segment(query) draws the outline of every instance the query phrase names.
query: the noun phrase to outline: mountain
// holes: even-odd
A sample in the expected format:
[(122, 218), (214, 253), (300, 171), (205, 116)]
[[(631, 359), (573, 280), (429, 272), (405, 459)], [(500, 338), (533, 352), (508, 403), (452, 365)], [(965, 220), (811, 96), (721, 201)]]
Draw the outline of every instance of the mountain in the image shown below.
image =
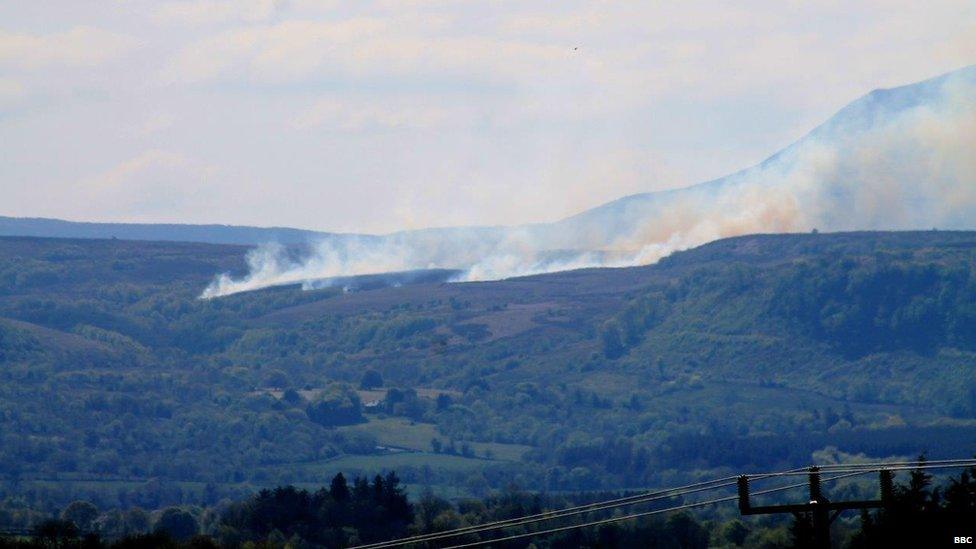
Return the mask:
[(264, 287), (339, 276), (434, 267), (465, 271), (459, 280), (488, 280), (588, 267), (645, 265), (681, 250), (726, 237), (752, 233), (868, 230), (971, 229), (976, 218), (976, 165), (971, 147), (976, 140), (976, 65), (916, 84), (872, 92), (848, 105), (804, 137), (755, 166), (715, 180), (682, 189), (629, 196), (554, 223), (508, 227), (462, 228), (392, 234), (369, 241), (328, 239), (319, 242), (305, 259), (296, 260), (269, 249), (256, 254), (248, 277), (218, 277), (204, 295), (212, 297)]
[(804, 137), (755, 166), (715, 180), (681, 189), (627, 196), (554, 223), (506, 227), (464, 227), (400, 232), (387, 235), (347, 235), (278, 228), (172, 225), (86, 224), (49, 220), (0, 218), (0, 234), (17, 235), (165, 240), (243, 244), (307, 244), (305, 257), (296, 257), (295, 252), (269, 246), (253, 256), (247, 277), (218, 277), (206, 295), (216, 296), (264, 287), (367, 274), (435, 268), (464, 271), (459, 280), (486, 280), (585, 267), (645, 265), (674, 252), (725, 237), (760, 232), (805, 232), (815, 228), (831, 231), (852, 230), (968, 229), (976, 217), (976, 172), (971, 148), (976, 139), (976, 65), (921, 82), (871, 93), (849, 104)]
[(205, 485), (214, 500), (270, 484), (326, 484), (338, 470), (353, 475), (395, 470), (406, 483), (461, 495), (516, 483), (525, 488), (563, 491), (674, 485), (739, 472), (792, 468), (814, 461), (915, 455), (925, 449), (934, 460), (976, 453), (976, 279), (976, 232), (931, 231), (753, 235), (719, 240), (643, 267), (577, 270), (497, 281), (445, 284), (435, 276), (397, 279), (370, 278), (307, 291), (291, 285), (207, 300), (197, 297), (214, 272), (247, 270), (247, 247), (191, 243), (0, 237), (0, 469), (0, 486), (37, 489), (58, 506), (83, 497), (104, 506), (122, 501), (148, 506), (199, 501)]
[[(911, 203), (915, 199), (925, 196), (927, 202), (941, 202), (940, 190), (971, 188), (976, 178), (976, 168), (962, 149), (976, 139), (976, 66), (971, 66), (924, 81), (896, 88), (876, 90), (851, 103), (802, 138), (758, 164), (724, 177), (679, 190), (631, 195), (581, 213), (555, 224), (552, 231), (567, 234), (598, 234), (608, 243), (620, 238), (640, 242), (640, 232), (668, 214), (670, 208), (691, 208), (696, 215), (683, 215), (661, 231), (672, 237), (686, 237), (705, 224), (719, 237), (745, 233), (735, 221), (751, 224), (753, 230), (867, 229), (952, 228), (971, 228), (976, 208), (970, 192), (960, 195), (957, 203), (934, 204), (920, 215), (897, 219), (898, 210), (908, 211), (928, 205)], [(713, 210), (724, 208), (744, 210), (755, 209), (755, 215), (724, 216)], [(885, 206), (893, 209), (878, 213), (873, 206), (884, 190), (892, 194)], [(946, 163), (929, 172), (919, 169), (932, 167), (933, 162)], [(786, 200), (777, 202), (763, 192)], [(925, 219), (912, 226), (913, 217)], [(693, 245), (705, 242), (699, 238), (693, 238)]]

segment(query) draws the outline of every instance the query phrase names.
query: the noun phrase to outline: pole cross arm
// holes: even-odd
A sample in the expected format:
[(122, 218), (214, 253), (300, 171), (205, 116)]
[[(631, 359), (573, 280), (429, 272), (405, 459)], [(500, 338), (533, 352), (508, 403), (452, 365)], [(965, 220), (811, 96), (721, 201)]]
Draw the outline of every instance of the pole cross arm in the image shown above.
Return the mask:
[(880, 483), (881, 499), (874, 500), (830, 501), (822, 494), (820, 471), (819, 467), (810, 467), (808, 476), (809, 488), (809, 497), (807, 503), (777, 505), (753, 506), (750, 501), (749, 482), (748, 476), (742, 474), (737, 481), (739, 510), (743, 516), (750, 515), (791, 513), (799, 518), (807, 514), (812, 522), (813, 529), (812, 546), (821, 549), (830, 549), (830, 524), (845, 510), (858, 509), (881, 508), (889, 505), (892, 499), (892, 480), (890, 471), (884, 470), (880, 471)]
[(807, 512), (819, 509), (839, 511), (853, 509), (882, 508), (884, 503), (880, 500), (862, 500), (864, 501), (818, 502), (813, 502), (802, 504), (772, 505), (766, 506), (749, 506), (744, 509), (740, 508), (741, 515), (752, 515), (782, 513), (786, 513)]

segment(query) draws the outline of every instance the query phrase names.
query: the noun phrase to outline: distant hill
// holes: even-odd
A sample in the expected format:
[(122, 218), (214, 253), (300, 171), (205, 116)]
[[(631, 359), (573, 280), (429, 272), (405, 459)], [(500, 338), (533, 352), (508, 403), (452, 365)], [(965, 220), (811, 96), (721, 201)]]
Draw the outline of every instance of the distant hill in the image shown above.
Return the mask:
[(99, 501), (155, 497), (159, 482), (198, 487), (210, 482), (219, 495), (281, 483), (326, 483), (336, 471), (367, 474), (395, 470), (407, 484), (451, 488), (453, 494), (516, 483), (531, 489), (569, 490), (672, 485), (705, 476), (787, 468), (861, 452), (871, 458), (915, 455), (924, 450), (934, 459), (976, 454), (976, 232), (919, 231), (741, 236), (680, 252), (650, 267), (584, 269), (498, 281), (444, 284), (445, 272), (348, 280), (316, 290), (285, 286), (209, 300), (197, 299), (214, 271), (243, 272), (247, 247), (191, 243), (0, 237), (0, 482), (43, 487), (44, 479), (57, 478), (67, 500), (98, 493)]
[(273, 227), (269, 228), (225, 225), (154, 224), (138, 223), (102, 223), (67, 221), (53, 219), (8, 217), (0, 216), (0, 236), (34, 236), (38, 237), (107, 239), (116, 238), (130, 240), (171, 241), (250, 245), (272, 242), (284, 244), (300, 244), (319, 239), (330, 237), (334, 234), (290, 228)]
[(976, 65), (928, 80), (890, 89), (876, 90), (854, 101), (799, 140), (756, 165), (721, 178), (680, 189), (631, 195), (556, 222), (507, 227), (463, 227), (406, 231), (383, 235), (356, 235), (323, 233), (284, 228), (78, 223), (53, 220), (0, 218), (0, 234), (12, 235), (163, 240), (256, 245), (272, 241), (284, 244), (315, 243), (317, 251), (304, 266), (294, 264), (293, 258), (264, 254), (260, 272), (244, 281), (227, 280), (217, 295), (320, 278), (433, 268), (464, 270), (468, 280), (484, 280), (585, 267), (650, 264), (672, 252), (730, 236), (761, 232), (847, 231), (852, 230), (971, 229), (976, 218), (976, 196), (971, 191), (976, 175), (971, 159), (976, 115)]

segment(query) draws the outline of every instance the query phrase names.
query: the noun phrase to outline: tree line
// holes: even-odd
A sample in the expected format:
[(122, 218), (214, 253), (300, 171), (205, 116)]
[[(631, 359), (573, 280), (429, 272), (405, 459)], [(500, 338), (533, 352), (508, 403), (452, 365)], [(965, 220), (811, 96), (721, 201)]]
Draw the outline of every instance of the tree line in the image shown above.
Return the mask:
[[(169, 508), (151, 513), (136, 509), (101, 512), (89, 502), (72, 502), (57, 516), (40, 518), (27, 535), (0, 536), (0, 548), (118, 548), (153, 547), (170, 549), (223, 547), (270, 548), (343, 547), (462, 528), (620, 496), (609, 493), (558, 496), (507, 489), (477, 499), (445, 500), (426, 490), (418, 498), (410, 499), (395, 472), (370, 478), (356, 477), (351, 483), (339, 472), (327, 487), (311, 490), (290, 486), (262, 490), (239, 501), (223, 501), (210, 508)], [(501, 543), (500, 547), (526, 549), (531, 547), (682, 548), (728, 547), (799, 548), (812, 547), (811, 525), (803, 515), (790, 520), (758, 519), (742, 520), (730, 514), (706, 511), (697, 515), (682, 513), (573, 530)], [(864, 511), (858, 519), (834, 523), (834, 543), (856, 549), (883, 547), (934, 547), (950, 545), (955, 537), (973, 536), (976, 530), (976, 467), (936, 483), (924, 469), (911, 470), (906, 481), (895, 485), (892, 499), (882, 510)], [(498, 533), (466, 534), (453, 540), (459, 543), (492, 539)], [(609, 515), (593, 512), (590, 519)]]

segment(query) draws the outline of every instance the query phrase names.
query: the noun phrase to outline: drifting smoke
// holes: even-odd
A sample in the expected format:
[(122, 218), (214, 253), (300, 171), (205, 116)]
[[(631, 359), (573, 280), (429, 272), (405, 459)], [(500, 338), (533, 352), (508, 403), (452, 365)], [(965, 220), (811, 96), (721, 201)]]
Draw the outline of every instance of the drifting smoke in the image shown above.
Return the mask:
[(218, 276), (200, 297), (209, 298), (273, 286), (300, 283), (306, 288), (319, 287), (338, 277), (427, 269), (457, 269), (456, 281), (489, 280), (578, 268), (632, 266), (652, 263), (675, 251), (721, 238), (752, 233), (822, 230), (972, 228), (976, 217), (976, 66), (928, 81), (890, 90), (879, 90), (853, 103), (798, 142), (758, 165), (721, 179), (679, 190), (627, 197), (556, 223), (513, 227), (440, 229), (405, 232), (384, 236), (335, 236), (314, 244), (306, 258), (295, 260), (280, 246), (268, 245), (257, 248), (248, 255), (249, 274), (239, 280), (225, 274)]

